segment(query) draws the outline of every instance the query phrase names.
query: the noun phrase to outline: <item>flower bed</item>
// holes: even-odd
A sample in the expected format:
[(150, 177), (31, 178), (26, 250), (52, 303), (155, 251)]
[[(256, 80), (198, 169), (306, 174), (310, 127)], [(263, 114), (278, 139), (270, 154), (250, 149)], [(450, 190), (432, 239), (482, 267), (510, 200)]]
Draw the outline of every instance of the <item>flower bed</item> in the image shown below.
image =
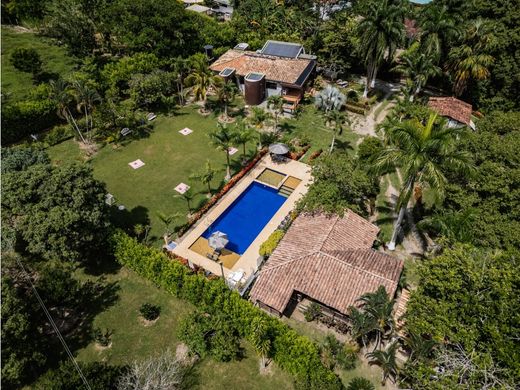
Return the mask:
[(222, 198), (238, 181), (246, 175), (267, 152), (268, 150), (264, 149), (259, 152), (255, 158), (238, 173), (234, 176), (231, 179), (228, 183), (206, 203), (202, 206), (200, 210), (195, 213), (183, 227), (179, 230), (178, 235), (180, 236), (183, 234), (201, 218), (212, 206), (216, 204), (218, 200)]
[(323, 151), (321, 148), (310, 155), (308, 160), (309, 164), (311, 162), (320, 156), (323, 152)]
[(301, 150), (296, 153), (295, 152), (291, 152), (289, 153), (289, 157), (293, 160), (297, 160), (301, 159), (304, 155), (310, 148), (312, 146), (308, 145), (305, 145)]

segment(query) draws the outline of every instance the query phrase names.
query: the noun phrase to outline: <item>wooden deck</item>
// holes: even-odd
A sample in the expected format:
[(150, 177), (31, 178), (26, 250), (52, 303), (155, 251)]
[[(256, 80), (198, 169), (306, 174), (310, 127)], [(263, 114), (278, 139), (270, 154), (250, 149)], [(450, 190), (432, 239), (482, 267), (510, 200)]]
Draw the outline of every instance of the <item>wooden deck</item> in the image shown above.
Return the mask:
[[(207, 239), (203, 237), (199, 237), (191, 246), (189, 249), (205, 257), (209, 253), (213, 253), (214, 249), (210, 247)], [(240, 258), (240, 255), (236, 253), (226, 249), (224, 249), (220, 255), (218, 260), (223, 262), (224, 267), (231, 269), (234, 265)]]
[(294, 188), (295, 190), (300, 183), (301, 183), (301, 180), (292, 176), (289, 176), (285, 181), (283, 184), (283, 186), (288, 187), (294, 190)]

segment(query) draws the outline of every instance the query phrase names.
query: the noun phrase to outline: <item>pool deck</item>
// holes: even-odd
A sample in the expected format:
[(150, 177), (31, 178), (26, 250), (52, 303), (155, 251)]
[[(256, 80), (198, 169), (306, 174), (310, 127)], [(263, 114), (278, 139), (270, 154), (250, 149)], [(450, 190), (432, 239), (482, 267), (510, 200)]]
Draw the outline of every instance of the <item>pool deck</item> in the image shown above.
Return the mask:
[(293, 192), (287, 199), (243, 254), (235, 261), (236, 257), (222, 259), (225, 277), (232, 271), (243, 270), (247, 278), (258, 269), (259, 247), (294, 208), (297, 201), (305, 194), (312, 179), (310, 166), (300, 162), (292, 160), (282, 163), (273, 163), (269, 155), (265, 155), (250, 172), (246, 175), (183, 236), (178, 240), (178, 246), (172, 251), (177, 255), (185, 258), (216, 275), (221, 275), (221, 265), (201, 254), (205, 252), (207, 243), (198, 240), (204, 232), (263, 171), (264, 169), (269, 168), (300, 180)]

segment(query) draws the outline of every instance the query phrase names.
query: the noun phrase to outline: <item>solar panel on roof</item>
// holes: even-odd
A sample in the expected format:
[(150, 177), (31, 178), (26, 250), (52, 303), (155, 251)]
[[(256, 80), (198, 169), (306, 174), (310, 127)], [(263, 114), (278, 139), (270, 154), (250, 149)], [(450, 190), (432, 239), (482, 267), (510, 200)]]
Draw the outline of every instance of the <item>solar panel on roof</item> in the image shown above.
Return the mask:
[(300, 75), (296, 81), (295, 84), (301, 86), (302, 86), (304, 82), (305, 82), (309, 75), (313, 70), (315, 66), (315, 61), (310, 61), (309, 63), (304, 70)]
[(302, 46), (298, 44), (282, 42), (268, 41), (262, 50), (262, 54), (275, 56), (292, 58), (296, 58), (302, 49)]

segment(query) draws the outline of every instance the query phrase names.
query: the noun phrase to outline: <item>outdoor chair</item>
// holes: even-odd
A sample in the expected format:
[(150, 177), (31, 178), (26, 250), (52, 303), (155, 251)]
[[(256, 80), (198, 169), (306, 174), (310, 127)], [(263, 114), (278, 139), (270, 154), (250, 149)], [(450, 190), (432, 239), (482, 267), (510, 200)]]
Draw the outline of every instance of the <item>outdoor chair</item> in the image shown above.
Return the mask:
[(133, 131), (128, 128), (123, 128), (120, 133), (122, 137), (129, 135), (131, 133), (133, 133), (131, 132)]
[(157, 115), (153, 113), (149, 113), (147, 116), (147, 120), (150, 121), (154, 120), (155, 118), (156, 120)]

